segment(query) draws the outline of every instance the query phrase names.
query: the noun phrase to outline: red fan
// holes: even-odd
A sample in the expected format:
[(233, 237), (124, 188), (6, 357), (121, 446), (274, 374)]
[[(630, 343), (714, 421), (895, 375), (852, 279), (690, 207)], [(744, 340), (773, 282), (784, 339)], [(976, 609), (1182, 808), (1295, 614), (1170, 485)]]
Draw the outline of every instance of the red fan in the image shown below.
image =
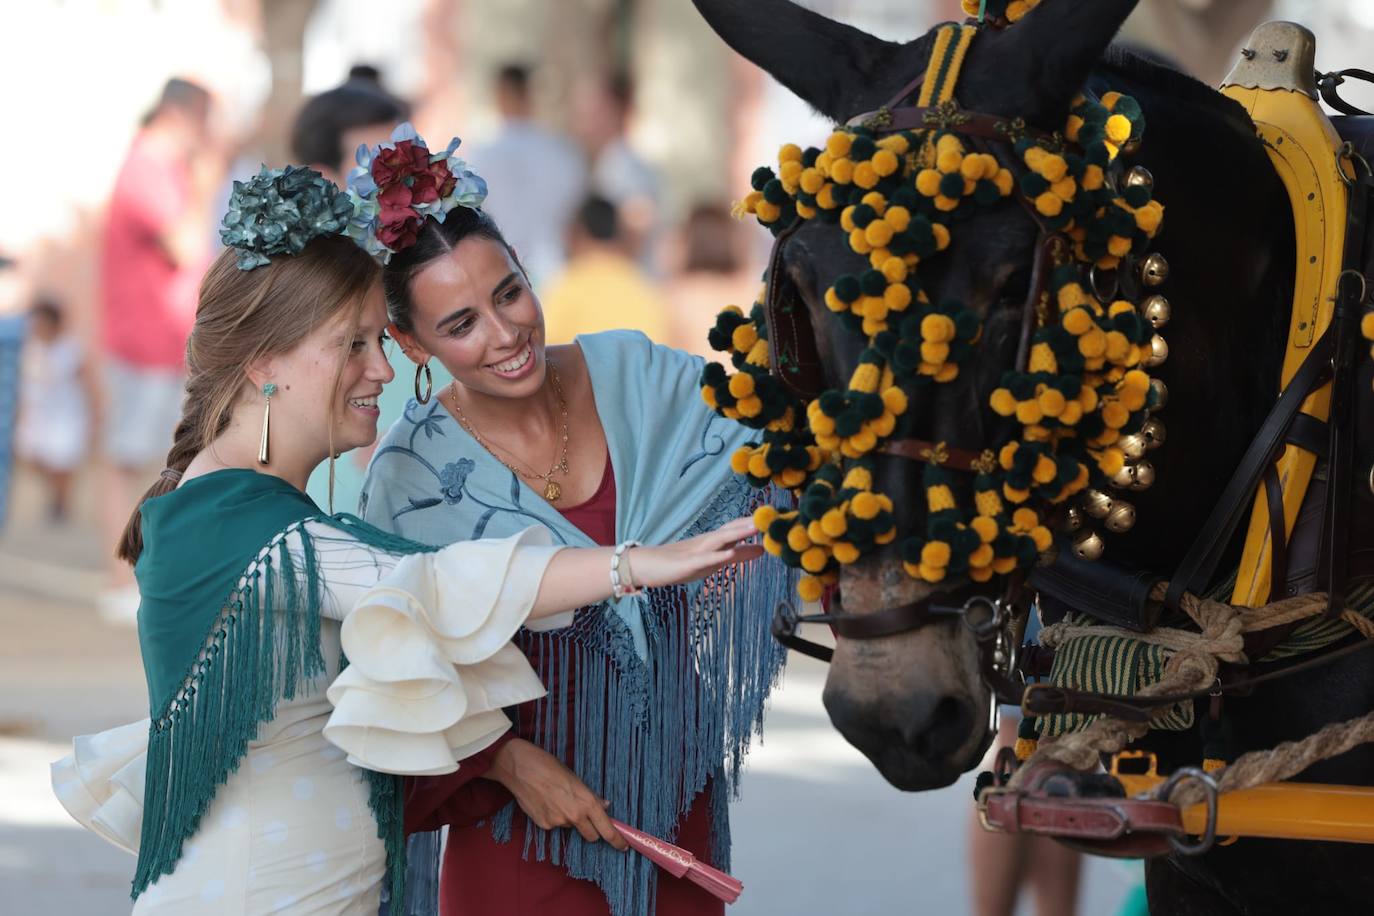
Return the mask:
[(680, 878), (685, 877), (727, 904), (735, 902), (743, 891), (743, 884), (737, 879), (696, 859), (693, 854), (672, 844), (638, 830), (614, 819), (613, 824), (630, 845), (634, 849), (674, 876)]

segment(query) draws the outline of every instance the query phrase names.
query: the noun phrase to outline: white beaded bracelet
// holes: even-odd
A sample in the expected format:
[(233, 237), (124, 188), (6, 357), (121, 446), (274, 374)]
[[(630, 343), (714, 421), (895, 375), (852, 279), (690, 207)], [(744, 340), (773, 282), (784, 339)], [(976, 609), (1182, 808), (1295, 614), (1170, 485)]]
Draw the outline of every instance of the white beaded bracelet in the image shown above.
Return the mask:
[(615, 548), (611, 559), (610, 570), (610, 578), (613, 598), (618, 600), (624, 597), (637, 594), (643, 591), (642, 587), (629, 584), (629, 576), (628, 559), (625, 559), (627, 575), (622, 580), (621, 571), (621, 562), (629, 548), (642, 546), (641, 542), (630, 540), (621, 543)]

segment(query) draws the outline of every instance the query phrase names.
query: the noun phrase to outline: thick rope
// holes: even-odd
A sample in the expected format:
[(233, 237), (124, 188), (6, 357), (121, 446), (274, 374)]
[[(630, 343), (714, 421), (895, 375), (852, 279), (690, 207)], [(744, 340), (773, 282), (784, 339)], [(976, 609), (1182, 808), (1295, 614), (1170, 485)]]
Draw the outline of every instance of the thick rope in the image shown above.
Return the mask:
[[(1040, 644), (1052, 648), (1075, 638), (1089, 636), (1115, 636), (1162, 647), (1171, 652), (1160, 680), (1136, 692), (1142, 697), (1201, 690), (1215, 684), (1220, 662), (1244, 664), (1243, 634), (1300, 621), (1323, 613), (1328, 605), (1325, 593), (1312, 593), (1274, 602), (1258, 608), (1238, 607), (1185, 593), (1179, 606), (1198, 626), (1200, 632), (1165, 627), (1144, 634), (1120, 628), (1059, 623), (1046, 627), (1040, 634)], [(1356, 719), (1331, 725), (1300, 741), (1286, 743), (1271, 750), (1246, 753), (1224, 770), (1218, 786), (1223, 793), (1294, 775), (1317, 761), (1333, 757), (1358, 744), (1374, 740), (1374, 712)], [(1095, 769), (1103, 753), (1114, 753), (1148, 733), (1150, 725), (1101, 715), (1084, 729), (1042, 741), (1034, 754), (1013, 774), (1009, 787), (1018, 789), (1034, 763), (1054, 762), (1080, 770)], [(1341, 618), (1368, 638), (1374, 638), (1374, 622), (1348, 609)], [(1162, 601), (1168, 582), (1157, 584), (1150, 598)], [(1197, 790), (1184, 783), (1174, 797), (1191, 797)], [(1159, 707), (1153, 715), (1163, 715), (1169, 707)]]

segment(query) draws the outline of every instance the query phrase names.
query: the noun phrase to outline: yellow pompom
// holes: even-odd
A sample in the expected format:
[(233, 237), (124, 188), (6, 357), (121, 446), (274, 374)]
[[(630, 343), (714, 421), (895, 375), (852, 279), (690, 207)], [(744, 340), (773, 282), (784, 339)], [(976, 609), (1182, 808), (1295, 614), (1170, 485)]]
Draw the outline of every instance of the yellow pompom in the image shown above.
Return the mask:
[(823, 175), (828, 177), (830, 167), (836, 157), (831, 154), (828, 150), (823, 150), (818, 156), (815, 162), (814, 167), (820, 171)]
[(890, 284), (902, 284), (910, 273), (905, 263), (901, 258), (890, 256), (884, 260), (879, 268)]
[(850, 384), (851, 389), (867, 393), (873, 393), (877, 391), (881, 377), (881, 370), (877, 364), (864, 362), (859, 364), (851, 375)]
[(1135, 211), (1135, 219), (1138, 228), (1151, 237), (1155, 235), (1162, 221), (1164, 207), (1156, 201), (1151, 201)]
[(1038, 212), (1047, 217), (1055, 217), (1059, 215), (1063, 206), (1063, 200), (1051, 191), (1046, 191), (1035, 197), (1034, 204)]
[(858, 519), (871, 520), (876, 517), (881, 507), (879, 501), (872, 492), (862, 492), (856, 495), (851, 502), (851, 510)]
[(947, 383), (952, 381), (958, 377), (959, 373), (959, 366), (954, 363), (946, 363), (934, 373), (934, 378), (937, 383)]
[(969, 566), (973, 568), (989, 568), (994, 558), (994, 551), (988, 543), (981, 544), (970, 553), (968, 560)]
[(1050, 344), (1043, 342), (1039, 342), (1032, 345), (1028, 363), (1028, 371), (1035, 373), (1042, 372), (1057, 373), (1057, 359)]
[(905, 413), (908, 407), (908, 399), (906, 393), (901, 389), (895, 386), (890, 386), (882, 391), (881, 396), (887, 411), (894, 415), (901, 415)]
[(794, 162), (800, 163), (803, 155), (801, 148), (795, 144), (789, 143), (782, 146), (779, 152), (778, 156), (780, 164), (786, 164)]
[(859, 432), (846, 441), (854, 457), (858, 457), (871, 451), (877, 446), (877, 435), (870, 429), (862, 427)]
[(1108, 401), (1102, 407), (1102, 418), (1105, 425), (1111, 429), (1118, 430), (1129, 421), (1129, 412), (1126, 407), (1117, 401)]
[(893, 237), (893, 228), (884, 220), (874, 220), (868, 224), (864, 231), (865, 237), (869, 245), (873, 248), (885, 248), (891, 241)]
[(1000, 195), (1004, 197), (1010, 196), (1014, 188), (1014, 179), (1011, 172), (1006, 169), (1001, 169), (995, 175), (993, 179), (995, 185)]
[(1118, 258), (1122, 257), (1129, 253), (1132, 246), (1131, 239), (1125, 237), (1113, 235), (1108, 239), (1108, 251), (1111, 256)]
[(949, 345), (944, 343), (935, 343), (927, 341), (920, 345), (921, 360), (934, 365), (943, 365), (949, 358)]
[(1042, 525), (1038, 525), (1030, 529), (1029, 534), (1035, 544), (1037, 551), (1042, 553), (1050, 549), (1053, 543), (1053, 536), (1051, 531), (1046, 527)]
[(840, 225), (845, 232), (853, 232), (857, 228), (853, 220), (853, 215), (855, 208), (852, 204), (844, 208), (841, 212), (840, 219)]
[(1039, 516), (1034, 510), (1027, 508), (1019, 508), (1013, 513), (1012, 520), (1013, 526), (1021, 531), (1027, 531), (1039, 524)]
[(988, 544), (996, 538), (999, 532), (999, 526), (994, 518), (980, 515), (972, 519), (969, 527), (976, 532), (983, 543)]
[(731, 340), (732, 346), (738, 353), (748, 353), (759, 339), (757, 329), (753, 323), (746, 323), (738, 326), (733, 330)]
[(1078, 338), (1078, 349), (1083, 356), (1090, 359), (1103, 356), (1106, 348), (1106, 334), (1097, 328), (1093, 328)]
[(803, 219), (810, 219), (816, 217), (818, 210), (799, 201), (795, 203), (796, 213)]
[(760, 531), (766, 531), (778, 517), (779, 513), (776, 507), (769, 505), (763, 505), (754, 511), (752, 518), (756, 528)]
[(909, 151), (910, 145), (906, 138), (899, 134), (895, 134), (886, 137), (878, 141), (879, 148), (890, 152), (899, 157), (904, 155)]
[(1003, 484), (1003, 496), (1009, 501), (1015, 504), (1025, 503), (1030, 495), (1029, 490), (1015, 488), (1007, 484)]
[(762, 411), (763, 406), (761, 400), (755, 396), (750, 396), (738, 401), (736, 409), (742, 417), (749, 418), (757, 417)]
[(785, 189), (792, 194), (796, 192), (803, 167), (800, 161), (788, 161), (781, 165), (779, 171), (779, 178)]
[(931, 231), (936, 243), (937, 250), (944, 251), (950, 243), (950, 233), (948, 229), (945, 225), (938, 223), (931, 224)]
[(743, 372), (732, 375), (728, 382), (728, 388), (732, 396), (738, 399), (746, 398), (754, 393), (755, 383), (753, 376)]
[(799, 525), (795, 525), (787, 532), (787, 542), (789, 547), (797, 553), (801, 553), (808, 549), (812, 546), (810, 541), (803, 526)]
[(904, 232), (909, 228), (911, 217), (911, 213), (906, 207), (900, 206), (894, 206), (886, 210), (884, 218), (890, 227), (896, 232)]
[(774, 556), (780, 556), (782, 551), (782, 546), (775, 540), (765, 534), (762, 539), (763, 546), (766, 552)]
[(837, 206), (837, 202), (834, 198), (834, 184), (827, 182), (816, 195), (817, 204), (820, 208), (828, 210), (833, 209)]
[(951, 549), (948, 544), (940, 541), (929, 541), (921, 548), (920, 559), (921, 565), (941, 569), (947, 567), (951, 558)]
[(886, 177), (895, 173), (900, 166), (900, 162), (895, 153), (887, 149), (879, 149), (871, 159), (872, 167), (879, 177)]
[(1082, 185), (1085, 190), (1091, 191), (1095, 191), (1101, 188), (1105, 181), (1105, 173), (1099, 165), (1093, 164), (1086, 166), (1082, 179)]
[(848, 156), (851, 148), (853, 139), (851, 135), (842, 131), (834, 131), (827, 140), (826, 147), (826, 152), (836, 159)]
[(754, 211), (757, 217), (764, 223), (769, 223), (777, 221), (781, 215), (781, 207), (765, 200), (760, 199), (756, 204)]
[[(958, 173), (963, 161), (963, 150), (957, 146), (957, 141), (955, 141), (955, 147), (945, 148), (937, 153), (936, 160), (936, 168), (941, 172), (947, 174), (954, 174)], [(945, 147), (945, 140), (953, 139), (947, 136), (941, 140), (940, 147)]]
[(1015, 412), (1018, 422), (1024, 425), (1027, 425), (1039, 423), (1044, 416), (1037, 402), (1032, 400), (1018, 402), (1016, 406)]
[(1066, 119), (1065, 135), (1071, 142), (1077, 142), (1079, 133), (1085, 122), (1082, 118), (1076, 115), (1071, 115)]
[[(901, 311), (907, 308), (911, 301), (911, 292), (908, 286), (900, 282), (893, 282), (884, 290), (883, 301), (890, 310)], [(889, 262), (898, 259), (888, 258)]]
[(847, 565), (856, 562), (861, 556), (860, 552), (856, 546), (847, 542), (837, 542), (833, 548), (833, 555), (837, 562)]
[(1047, 456), (1042, 455), (1037, 458), (1035, 466), (1032, 471), (1032, 477), (1037, 483), (1044, 484), (1052, 482), (1057, 475), (1057, 468), (1055, 462)]
[(825, 176), (815, 167), (804, 169), (799, 180), (799, 184), (801, 188), (805, 193), (814, 195), (818, 193), (825, 183)]
[(766, 453), (761, 451), (757, 451), (750, 457), (747, 468), (749, 475), (755, 478), (760, 479), (768, 478), (772, 473), (767, 461)]
[(939, 192), (939, 187), (942, 175), (934, 169), (925, 169), (918, 173), (916, 180), (916, 187), (919, 193), (928, 197), (935, 197)]
[(797, 587), (799, 597), (806, 602), (815, 602), (821, 600), (824, 588), (820, 580), (812, 576), (803, 576), (799, 578)]
[(1125, 462), (1125, 456), (1121, 449), (1109, 448), (1102, 451), (1098, 458), (1098, 466), (1103, 474), (1110, 477), (1120, 472)]
[(1081, 285), (1077, 283), (1069, 283), (1060, 288), (1056, 297), (1060, 311), (1066, 313), (1072, 309), (1086, 305), (1088, 301), (1086, 294)]
[(871, 189), (878, 184), (880, 177), (877, 172), (869, 162), (861, 162), (854, 167), (852, 178), (854, 184), (863, 189)]
[[(745, 446), (733, 452), (730, 461), (732, 471), (739, 475), (745, 475), (748, 471), (750, 459), (753, 451)], [(761, 530), (765, 529), (766, 525), (761, 524), (757, 526)], [(755, 519), (757, 524), (758, 516), (756, 512)]]
[(1053, 185), (1063, 180), (1068, 172), (1068, 165), (1064, 157), (1057, 154), (1047, 153), (1036, 170), (1048, 181)]
[(811, 547), (801, 554), (801, 565), (804, 570), (811, 573), (818, 573), (823, 571), (828, 562), (829, 558), (825, 550), (820, 547)]
[(862, 467), (853, 467), (846, 474), (842, 482), (842, 488), (860, 490), (871, 490), (873, 484), (871, 472)]
[(921, 320), (920, 329), (921, 336), (927, 341), (933, 343), (945, 343), (953, 340), (956, 333), (955, 325), (952, 319), (948, 316), (940, 314), (929, 314)]
[(1004, 388), (994, 390), (990, 398), (990, 405), (995, 412), (1002, 416), (1010, 416), (1015, 413), (1017, 404), (1016, 400), (1010, 391)]
[(960, 202), (960, 198), (950, 198), (941, 194), (934, 197), (934, 204), (937, 210), (944, 212), (949, 212), (955, 210), (958, 206)]
[(1367, 339), (1374, 340), (1374, 312), (1368, 312), (1361, 318), (1361, 331), (1363, 336)]
[(1119, 145), (1126, 143), (1131, 138), (1132, 128), (1130, 120), (1122, 115), (1114, 114), (1107, 119), (1105, 127), (1106, 137), (1113, 143)]
[(1075, 197), (1077, 189), (1077, 183), (1073, 177), (1068, 176), (1052, 184), (1051, 189), (1056, 195), (1066, 201), (1072, 200)]
[(820, 520), (820, 526), (825, 535), (831, 538), (843, 537), (847, 530), (847, 517), (842, 508), (835, 508), (827, 511)]
[(1038, 407), (1045, 416), (1057, 418), (1062, 415), (1067, 405), (1067, 400), (1059, 390), (1052, 388), (1046, 388), (1037, 398)]
[(841, 158), (835, 160), (830, 169), (831, 178), (838, 184), (845, 185), (852, 183), (855, 171), (855, 167), (852, 160), (845, 158)]
[[(934, 584), (943, 580), (946, 574), (943, 568), (930, 567), (923, 564), (916, 567), (917, 573), (912, 577), (921, 579), (929, 583)], [(904, 568), (911, 574), (911, 568), (909, 564), (904, 564)]]
[(1124, 334), (1118, 331), (1111, 331), (1106, 334), (1106, 346), (1105, 355), (1109, 361), (1119, 364), (1125, 362), (1131, 348), (1129, 340)]
[(864, 230), (856, 228), (849, 235), (849, 241), (851, 249), (857, 254), (866, 255), (871, 251), (871, 247), (868, 242)]

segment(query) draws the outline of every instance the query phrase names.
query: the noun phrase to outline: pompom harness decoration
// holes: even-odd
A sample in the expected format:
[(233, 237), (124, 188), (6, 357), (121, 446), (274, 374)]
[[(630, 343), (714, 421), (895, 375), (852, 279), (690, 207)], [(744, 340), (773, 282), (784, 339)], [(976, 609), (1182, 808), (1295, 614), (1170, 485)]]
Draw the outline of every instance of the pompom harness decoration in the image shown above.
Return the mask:
[[(781, 147), (777, 169), (759, 168), (737, 212), (752, 214), (777, 237), (767, 285), (750, 311), (727, 307), (708, 336), (712, 347), (729, 355), (734, 372), (713, 364), (703, 374), (703, 398), (722, 415), (759, 431), (759, 437), (732, 456), (733, 468), (759, 487), (771, 483), (795, 491), (798, 508), (784, 513), (767, 506), (754, 517), (768, 550), (804, 572), (798, 592), (814, 601), (847, 564), (898, 538), (891, 497), (874, 489), (874, 454), (896, 455), (925, 464), (926, 529), (900, 539), (903, 567), (910, 576), (933, 584), (955, 576), (978, 582), (1032, 567), (1053, 545), (1051, 526), (1068, 519), (1081, 529), (1082, 513), (1068, 511), (1070, 500), (1136, 473), (1126, 458), (1141, 458), (1140, 433), (1164, 392), (1145, 369), (1162, 361), (1163, 342), (1133, 299), (1168, 272), (1160, 256), (1144, 254), (1164, 214), (1143, 168), (1126, 173), (1118, 155), (1139, 145), (1145, 124), (1137, 103), (1117, 93), (1076, 99), (1062, 134), (1044, 135), (1015, 120), (962, 111), (952, 97), (961, 65), (978, 27), (950, 24), (937, 30), (927, 71), (888, 106), (835, 129), (821, 148)], [(903, 423), (911, 403), (957, 378), (981, 340), (981, 319), (963, 303), (937, 297), (919, 281), (920, 266), (947, 249), (963, 218), (1010, 198), (1020, 201), (1041, 229), (1018, 360), (991, 397), (990, 408), (1020, 428), (1011, 440), (975, 450), (913, 439)], [(868, 269), (836, 277), (824, 293), (824, 304), (845, 327), (868, 341), (845, 389), (818, 390), (819, 361), (805, 308), (783, 277), (781, 249), (788, 236), (810, 222), (836, 227), (851, 251), (868, 259)], [(1102, 549), (1097, 533), (1083, 527), (1075, 538), (1075, 551), (1087, 559)], [(1015, 21), (1035, 6), (1031, 1), (996, 4), (1002, 22)], [(972, 473), (971, 504), (960, 503), (957, 472)], [(916, 107), (897, 107), (919, 87)]]

